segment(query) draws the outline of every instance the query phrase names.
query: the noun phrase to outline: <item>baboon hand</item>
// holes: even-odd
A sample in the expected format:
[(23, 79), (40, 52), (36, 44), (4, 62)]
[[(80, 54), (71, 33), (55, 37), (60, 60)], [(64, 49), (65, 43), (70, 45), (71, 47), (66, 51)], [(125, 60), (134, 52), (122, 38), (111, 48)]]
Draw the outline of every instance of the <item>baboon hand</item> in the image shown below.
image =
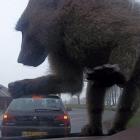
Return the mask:
[(94, 68), (90, 73), (87, 73), (87, 80), (94, 81), (95, 84), (98, 85), (102, 86), (103, 87), (110, 87), (116, 84), (121, 87), (123, 87), (125, 85), (126, 81), (125, 77), (124, 76), (119, 70), (119, 68), (115, 65), (111, 65), (107, 64), (109, 65), (105, 65), (98, 67)]
[(82, 128), (81, 133), (82, 136), (102, 136), (103, 135), (102, 131), (103, 130), (99, 128), (99, 129), (94, 127), (94, 126), (87, 124), (89, 125), (86, 125)]
[(117, 72), (119, 73), (119, 67), (116, 66), (118, 65), (111, 65), (107, 64), (105, 65), (96, 67), (88, 72), (87, 73), (87, 80), (97, 80), (103, 78), (101, 79), (107, 78), (113, 74)]
[(10, 93), (13, 98), (18, 98), (27, 94), (28, 92), (30, 94), (32, 87), (31, 82), (30, 84), (30, 80), (26, 80), (28, 79), (24, 80), (18, 81), (10, 83), (9, 82), (8, 89)]

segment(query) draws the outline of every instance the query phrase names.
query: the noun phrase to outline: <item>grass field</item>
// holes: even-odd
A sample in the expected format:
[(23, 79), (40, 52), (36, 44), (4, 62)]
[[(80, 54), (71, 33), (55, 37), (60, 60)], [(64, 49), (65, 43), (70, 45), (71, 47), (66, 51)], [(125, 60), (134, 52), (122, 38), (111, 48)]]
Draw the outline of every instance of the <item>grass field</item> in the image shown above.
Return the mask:
[(136, 113), (136, 114), (129, 122), (127, 126), (128, 128), (133, 127), (138, 127), (139, 126), (140, 128), (140, 112)]

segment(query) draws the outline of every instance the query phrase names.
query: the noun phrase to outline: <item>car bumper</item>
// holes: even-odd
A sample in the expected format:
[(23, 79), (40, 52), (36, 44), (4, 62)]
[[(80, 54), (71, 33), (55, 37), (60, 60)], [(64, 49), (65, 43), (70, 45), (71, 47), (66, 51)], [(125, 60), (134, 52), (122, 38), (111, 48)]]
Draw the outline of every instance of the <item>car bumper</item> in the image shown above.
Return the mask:
[(48, 127), (40, 126), (42, 127), (34, 126), (2, 126), (1, 129), (2, 137), (17, 136), (25, 136), (23, 137), (34, 136), (32, 137), (36, 136), (40, 136), (38, 137), (42, 136), (49, 137), (62, 136), (66, 136), (70, 134), (71, 129), (70, 125), (69, 127)]

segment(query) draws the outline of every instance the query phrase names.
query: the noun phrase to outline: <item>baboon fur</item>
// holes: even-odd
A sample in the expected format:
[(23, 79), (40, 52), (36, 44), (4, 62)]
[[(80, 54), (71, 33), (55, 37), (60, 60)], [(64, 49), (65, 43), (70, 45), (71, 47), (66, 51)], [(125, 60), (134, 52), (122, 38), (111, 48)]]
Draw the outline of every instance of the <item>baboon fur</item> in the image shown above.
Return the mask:
[[(119, 67), (119, 72), (123, 81), (114, 80), (112, 84), (124, 83), (120, 85), (123, 87), (123, 92), (112, 128), (109, 131), (109, 135), (120, 131), (126, 128), (127, 123), (134, 114), (139, 106), (140, 78), (140, 25), (140, 7), (138, 3), (133, 0), (30, 0), (27, 7), (23, 13), (17, 24), (16, 29), (17, 30), (22, 32), (22, 40), (21, 51), (18, 60), (19, 63), (35, 67), (42, 63), (46, 58), (48, 58), (52, 74), (34, 79), (27, 79), (14, 82), (9, 84), (9, 90), (14, 98), (16, 98), (34, 93), (39, 94), (45, 94), (70, 93), (75, 94), (81, 91), (83, 84), (83, 74), (90, 69), (94, 70), (97, 66), (102, 66), (106, 64), (112, 65), (117, 64)], [(89, 115), (89, 124), (84, 127), (82, 133), (85, 135), (102, 135), (101, 115), (103, 110), (103, 106), (105, 91), (110, 85), (100, 84), (101, 80), (106, 82), (109, 80), (105, 79), (103, 74), (95, 81), (89, 80), (87, 91), (87, 100)], [(100, 71), (105, 70), (102, 67)], [(97, 80), (99, 84), (95, 84)], [(96, 73), (94, 73), (95, 77)]]

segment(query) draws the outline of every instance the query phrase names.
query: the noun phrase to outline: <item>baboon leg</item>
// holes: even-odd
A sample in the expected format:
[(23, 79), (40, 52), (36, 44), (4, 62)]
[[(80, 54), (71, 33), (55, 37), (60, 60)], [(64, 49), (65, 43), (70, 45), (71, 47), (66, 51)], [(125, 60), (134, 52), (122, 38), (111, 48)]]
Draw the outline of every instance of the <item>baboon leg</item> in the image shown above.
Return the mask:
[(96, 135), (103, 135), (102, 128), (102, 115), (104, 104), (105, 90), (106, 89), (99, 86), (93, 85), (92, 84), (94, 83), (90, 82), (88, 83), (87, 92), (87, 103), (89, 119), (89, 124), (85, 126), (82, 130), (82, 134), (85, 135), (91, 136)]
[(120, 42), (121, 44), (120, 46), (115, 48), (112, 52), (110, 58), (110, 64), (119, 64), (117, 65), (121, 68), (120, 69), (121, 74), (123, 74), (126, 80), (126, 82), (123, 86), (123, 90), (124, 89), (119, 102), (118, 107), (118, 109), (115, 118), (112, 128), (109, 132), (109, 134), (112, 134), (120, 131), (125, 129), (128, 122), (132, 117), (136, 111), (138, 107), (138, 103), (140, 103), (136, 101), (139, 97), (140, 78), (139, 74), (140, 76), (140, 61), (138, 57), (140, 52), (133, 48), (135, 48), (136, 45), (137, 47), (139, 42), (138, 38), (132, 37), (131, 35), (131, 37), (126, 40), (122, 41), (124, 42)]
[(121, 97), (120, 100), (118, 107), (118, 109), (113, 125), (112, 129), (109, 132), (109, 134), (112, 134), (120, 131), (125, 129), (128, 122), (133, 116), (137, 110), (139, 106), (140, 98), (140, 76), (137, 75), (136, 77), (136, 75), (128, 81), (125, 88), (124, 89)]

